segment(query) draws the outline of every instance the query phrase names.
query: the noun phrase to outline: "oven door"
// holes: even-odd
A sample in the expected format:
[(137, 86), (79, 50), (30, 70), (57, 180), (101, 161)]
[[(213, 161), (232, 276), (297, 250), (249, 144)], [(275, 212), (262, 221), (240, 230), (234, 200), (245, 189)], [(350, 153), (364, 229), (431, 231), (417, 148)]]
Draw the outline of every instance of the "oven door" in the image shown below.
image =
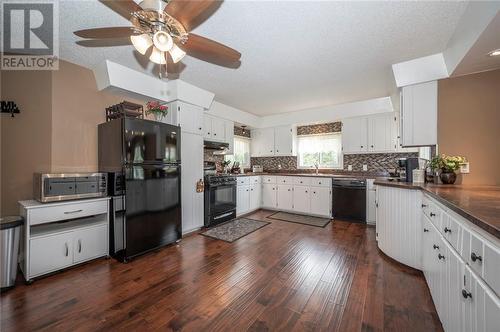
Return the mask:
[(236, 203), (236, 194), (237, 188), (235, 183), (229, 184), (225, 183), (223, 184), (210, 185), (206, 193), (206, 205), (208, 208), (205, 217), (205, 222), (206, 226), (232, 219), (235, 217)]

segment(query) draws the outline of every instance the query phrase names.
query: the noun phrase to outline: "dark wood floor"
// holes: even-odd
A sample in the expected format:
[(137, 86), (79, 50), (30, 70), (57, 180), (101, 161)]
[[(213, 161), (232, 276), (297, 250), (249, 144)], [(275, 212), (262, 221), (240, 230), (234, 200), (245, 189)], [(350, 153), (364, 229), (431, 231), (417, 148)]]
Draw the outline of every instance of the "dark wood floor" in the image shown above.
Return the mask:
[[(302, 225), (273, 220), (271, 224), (231, 244), (198, 235), (186, 237), (180, 245), (168, 247), (135, 260), (128, 264), (101, 259), (37, 281), (30, 286), (25, 286), (20, 279), (16, 288), (1, 295), (1, 331), (59, 330), (64, 331), (128, 330), (245, 331), (442, 331), (422, 273), (396, 263), (383, 255), (376, 247), (374, 227), (336, 221), (323, 228)], [(271, 213), (258, 210), (251, 218), (263, 219)]]

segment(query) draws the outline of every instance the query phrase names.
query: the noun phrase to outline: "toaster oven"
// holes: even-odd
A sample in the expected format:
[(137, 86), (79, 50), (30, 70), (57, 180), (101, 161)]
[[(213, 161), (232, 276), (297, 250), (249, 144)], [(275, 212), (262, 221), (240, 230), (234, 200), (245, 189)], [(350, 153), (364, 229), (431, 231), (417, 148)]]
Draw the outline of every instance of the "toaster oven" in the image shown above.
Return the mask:
[(34, 198), (38, 201), (44, 203), (49, 202), (89, 198), (102, 197), (107, 196), (107, 173), (59, 173), (55, 174), (41, 173), (35, 173), (33, 181), (34, 191)]

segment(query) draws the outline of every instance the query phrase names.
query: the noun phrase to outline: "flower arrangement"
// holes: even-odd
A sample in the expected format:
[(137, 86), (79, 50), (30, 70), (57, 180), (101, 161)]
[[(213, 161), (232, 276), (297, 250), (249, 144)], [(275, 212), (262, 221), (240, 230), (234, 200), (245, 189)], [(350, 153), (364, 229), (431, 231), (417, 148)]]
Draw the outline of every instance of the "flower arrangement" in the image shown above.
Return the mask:
[(153, 114), (156, 120), (160, 120), (165, 116), (168, 114), (168, 106), (161, 104), (157, 101), (150, 101), (146, 103), (146, 115)]
[(436, 171), (441, 169), (441, 172), (439, 176), (441, 180), (444, 184), (453, 184), (456, 179), (456, 175), (455, 171), (457, 171), (460, 167), (462, 165), (467, 162), (466, 158), (461, 156), (447, 156), (443, 154), (434, 157), (431, 161), (430, 165), (432, 169)]
[(460, 167), (462, 165), (467, 162), (466, 158), (461, 156), (448, 156), (443, 154), (441, 155), (435, 156), (431, 161), (431, 168), (435, 170), (440, 170), (444, 172), (453, 172), (457, 171)]

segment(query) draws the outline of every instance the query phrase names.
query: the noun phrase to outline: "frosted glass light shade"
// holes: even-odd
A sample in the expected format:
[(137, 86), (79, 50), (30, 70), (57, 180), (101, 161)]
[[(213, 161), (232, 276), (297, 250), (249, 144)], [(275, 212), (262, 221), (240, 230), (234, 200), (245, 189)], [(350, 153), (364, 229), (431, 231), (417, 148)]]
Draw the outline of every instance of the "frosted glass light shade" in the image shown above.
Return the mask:
[(130, 36), (131, 41), (136, 50), (143, 55), (145, 54), (148, 49), (152, 46), (153, 42), (149, 35), (145, 34), (140, 34), (142, 35), (134, 35)]
[(153, 36), (153, 42), (154, 46), (160, 50), (160, 51), (165, 52), (169, 51), (172, 47), (173, 46), (173, 42), (172, 38), (167, 32), (163, 31), (157, 31)]
[(149, 59), (151, 61), (157, 64), (162, 64), (160, 65), (166, 64), (166, 60), (165, 53), (154, 47), (151, 55)]
[(169, 51), (173, 61), (175, 63), (179, 62), (186, 54), (186, 52), (181, 49), (174, 43), (172, 47)]

